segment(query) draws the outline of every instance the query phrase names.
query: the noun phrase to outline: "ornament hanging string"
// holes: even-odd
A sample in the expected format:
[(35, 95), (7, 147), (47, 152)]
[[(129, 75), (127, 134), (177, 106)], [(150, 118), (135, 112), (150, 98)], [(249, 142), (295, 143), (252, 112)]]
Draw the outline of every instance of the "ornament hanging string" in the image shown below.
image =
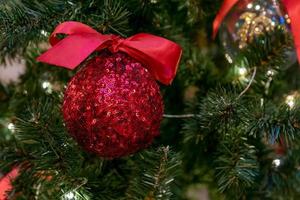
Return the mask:
[[(298, 58), (299, 61), (300, 59), (300, 27), (298, 24), (300, 20), (300, 1), (298, 0), (281, 0), (286, 9), (291, 20), (291, 30), (293, 35), (295, 47), (297, 52)], [(223, 20), (231, 9), (239, 0), (224, 0), (224, 1), (213, 23), (213, 38), (215, 38), (219, 29), (220, 26), (223, 21)]]
[[(82, 23), (73, 21), (69, 21), (59, 24), (49, 38), (51, 46), (53, 47), (37, 58), (38, 61), (70, 69), (74, 69), (94, 52), (107, 49), (114, 53), (119, 51), (127, 53), (130, 56), (144, 64), (150, 73), (160, 82), (167, 85), (171, 83), (175, 76), (178, 67), (182, 52), (181, 47), (177, 44), (164, 38), (149, 34), (141, 33), (134, 35), (126, 39), (115, 35), (103, 35), (90, 27)], [(61, 33), (68, 36), (61, 40), (57, 36)]]
[(200, 115), (194, 114), (188, 114), (176, 115), (168, 114), (164, 114), (163, 117), (166, 118), (171, 118), (169, 119), (173, 118), (177, 119), (175, 118), (179, 119), (190, 118), (200, 117)]
[(254, 67), (253, 69), (253, 73), (249, 82), (246, 88), (241, 92), (237, 98), (237, 99), (241, 98), (245, 93), (246, 95), (246, 93), (250, 88), (255, 78), (257, 71), (257, 67)]

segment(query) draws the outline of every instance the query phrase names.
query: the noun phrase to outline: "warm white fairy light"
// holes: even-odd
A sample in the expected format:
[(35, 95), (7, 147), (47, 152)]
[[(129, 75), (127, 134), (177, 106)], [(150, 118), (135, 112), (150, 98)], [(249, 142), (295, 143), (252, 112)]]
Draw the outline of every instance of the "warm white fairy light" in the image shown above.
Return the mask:
[(41, 34), (44, 36), (48, 36), (48, 32), (44, 31), (46, 30), (41, 30)]
[(276, 26), (276, 24), (273, 20), (271, 23), (272, 26)]
[(75, 195), (74, 192), (69, 192), (64, 195), (64, 199), (69, 200), (74, 200), (75, 199)]
[(238, 70), (239, 75), (245, 77), (247, 74), (247, 69), (243, 67), (240, 67)]
[(295, 95), (288, 95), (286, 98), (285, 103), (291, 108), (293, 108), (295, 106), (295, 102), (296, 98)]
[(237, 69), (238, 79), (241, 81), (248, 81), (247, 74), (248, 76), (248, 72), (246, 68), (244, 67), (240, 67)]
[(250, 2), (247, 6), (248, 9), (252, 9), (253, 8), (253, 4), (251, 3)]
[(45, 80), (42, 84), (42, 88), (45, 89), (46, 89), (51, 85), (50, 82), (46, 81)]
[(225, 56), (225, 57), (230, 64), (234, 63), (233, 62), (233, 61), (230, 55), (226, 53)]
[(272, 165), (276, 168), (278, 168), (281, 164), (281, 160), (279, 159), (274, 159), (272, 163)]
[(8, 123), (7, 127), (11, 132), (15, 132), (15, 125), (12, 123)]
[(45, 89), (46, 92), (48, 93), (52, 93), (52, 85), (49, 81), (45, 81), (43, 82), (42, 83), (42, 88)]
[(268, 70), (267, 72), (267, 76), (271, 77), (274, 76), (275, 72), (272, 70)]

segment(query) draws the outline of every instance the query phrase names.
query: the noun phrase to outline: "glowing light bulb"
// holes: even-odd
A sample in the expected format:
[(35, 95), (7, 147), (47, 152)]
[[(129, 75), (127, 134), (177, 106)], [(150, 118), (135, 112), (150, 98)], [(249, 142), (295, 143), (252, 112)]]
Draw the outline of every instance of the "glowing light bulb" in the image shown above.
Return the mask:
[(253, 4), (251, 3), (250, 2), (247, 6), (248, 10), (249, 9), (253, 8)]
[(69, 200), (74, 200), (75, 199), (75, 195), (74, 192), (69, 192), (64, 195), (64, 199)]
[(11, 132), (15, 132), (15, 125), (13, 123), (9, 123), (7, 126), (7, 127)]
[(279, 159), (274, 159), (272, 163), (272, 165), (276, 168), (278, 168), (281, 164), (281, 160)]
[(45, 89), (46, 92), (50, 94), (51, 92), (52, 94), (52, 85), (49, 81), (46, 81), (42, 82), (42, 88)]
[(295, 105), (295, 95), (290, 95), (286, 97), (285, 103), (291, 108), (293, 108)]
[(260, 10), (261, 8), (261, 6), (260, 5), (256, 5), (255, 8), (255, 10)]
[(50, 82), (46, 81), (42, 83), (42, 87), (43, 89), (47, 89), (50, 85)]
[(234, 72), (234, 79), (238, 81), (238, 82), (242, 82), (245, 83), (249, 81), (248, 76), (249, 73), (247, 67), (246, 69), (245, 64), (243, 61), (237, 65), (235, 65)]
[(233, 63), (233, 61), (229, 54), (226, 53), (225, 56), (228, 62), (231, 64)]
[(45, 30), (41, 30), (41, 34), (44, 36), (48, 36), (48, 34)]
[(267, 72), (267, 76), (274, 76), (275, 72), (272, 70), (268, 70)]
[(239, 75), (245, 77), (247, 74), (247, 69), (243, 67), (239, 68), (238, 71)]

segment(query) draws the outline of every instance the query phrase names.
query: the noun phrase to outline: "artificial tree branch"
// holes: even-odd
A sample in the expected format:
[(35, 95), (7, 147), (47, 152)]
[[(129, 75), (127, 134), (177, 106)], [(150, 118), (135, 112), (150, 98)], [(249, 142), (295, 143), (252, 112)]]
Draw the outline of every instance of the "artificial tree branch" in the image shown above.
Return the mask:
[[(176, 115), (164, 114), (163, 117), (166, 118), (179, 118), (177, 119), (191, 118), (200, 117), (200, 115), (194, 114), (188, 114)], [(253, 73), (249, 82), (246, 88), (241, 92), (237, 98), (238, 99), (242, 97), (250, 88), (255, 78), (257, 71), (257, 67), (254, 67), (253, 69)]]

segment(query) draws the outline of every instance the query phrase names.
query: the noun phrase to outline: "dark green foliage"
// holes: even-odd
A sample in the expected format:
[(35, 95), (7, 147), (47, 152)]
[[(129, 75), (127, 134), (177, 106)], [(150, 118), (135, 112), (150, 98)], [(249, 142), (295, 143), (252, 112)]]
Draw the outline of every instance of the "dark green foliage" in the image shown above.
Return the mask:
[[(297, 91), (300, 84), (299, 69), (288, 60), (285, 52), (293, 50), (292, 36), (281, 29), (255, 39), (248, 47), (241, 51), (235, 63), (227, 64), (219, 43), (211, 40), (212, 21), (222, 3), (209, 0), (47, 0), (12, 0), (0, 2), (0, 57), (3, 62), (6, 57), (15, 58), (23, 57), (26, 61), (27, 69), (19, 84), (0, 85), (0, 166), (1, 172), (7, 173), (13, 166), (19, 165), (21, 170), (20, 176), (14, 181), (14, 188), (9, 195), (21, 200), (34, 199), (127, 200), (147, 200), (188, 199), (190, 190), (197, 188), (208, 188), (210, 199), (300, 199), (299, 183), (300, 147), (299, 131), (300, 127), (300, 115), (299, 102), (295, 100), (293, 107), (287, 106), (285, 100), (288, 95), (293, 94), (295, 99), (299, 98)], [(183, 119), (164, 119), (160, 138), (156, 138), (152, 146), (132, 156), (113, 160), (104, 160), (81, 149), (68, 134), (64, 126), (60, 110), (64, 87), (75, 72), (35, 62), (36, 57), (45, 51), (45, 43), (49, 35), (58, 24), (68, 20), (76, 20), (87, 24), (105, 34), (118, 34), (124, 37), (140, 32), (148, 32), (171, 39), (179, 43), (185, 49), (178, 74), (171, 87), (161, 86), (165, 102), (165, 113), (170, 114), (187, 113), (194, 117)], [(241, 79), (239, 72), (240, 67), (247, 71)], [(9, 128), (9, 124), (16, 126)]]
[[(181, 167), (181, 164), (179, 156), (171, 151), (168, 147), (163, 147), (155, 151), (146, 151), (141, 153), (137, 156), (137, 160), (134, 164), (134, 179), (132, 179), (131, 184), (126, 193), (127, 198), (132, 200), (147, 199), (166, 200), (174, 198), (172, 191), (172, 187), (174, 187), (175, 178), (177, 173)], [(142, 167), (146, 165), (146, 168)]]
[(249, 188), (254, 185), (256, 179), (259, 173), (258, 169), (259, 167), (257, 160), (256, 153), (256, 147), (248, 143), (247, 138), (243, 136), (244, 134), (238, 132), (241, 130), (235, 129), (235, 131), (229, 133), (234, 135), (227, 135), (231, 139), (227, 139), (220, 143), (219, 151), (220, 155), (218, 157), (216, 161), (216, 168), (217, 172), (216, 176), (218, 180), (218, 184), (220, 192), (224, 192), (227, 190), (231, 190), (232, 194), (236, 195), (236, 197), (242, 196), (246, 192), (247, 188)]
[(292, 110), (286, 106), (280, 106), (277, 108), (273, 105), (266, 105), (264, 110), (260, 109), (259, 110), (251, 121), (250, 126), (250, 133), (256, 137), (261, 138), (265, 138), (269, 143), (273, 144), (276, 142), (280, 142), (280, 138), (283, 138), (285, 145), (289, 146), (293, 145), (295, 139), (299, 137), (299, 125), (298, 127), (299, 119), (299, 109), (297, 104)]
[(81, 21), (93, 26), (99, 31), (104, 33), (113, 32), (120, 34), (125, 34), (128, 29), (128, 16), (129, 14), (125, 7), (118, 1), (106, 0), (90, 0), (84, 1), (68, 0), (47, 0), (43, 1), (29, 0), (14, 0), (10, 1), (0, 1), (0, 32), (1, 30), (0, 39), (1, 54), (2, 59), (7, 55), (13, 56), (19, 54), (24, 54), (28, 46), (33, 46), (33, 48), (38, 48), (40, 43), (47, 40), (48, 36), (59, 23), (64, 21), (71, 20)]
[[(158, 197), (162, 196), (162, 199), (172, 196), (171, 186), (177, 171), (180, 167), (180, 158), (175, 154), (171, 153), (168, 147), (159, 149), (156, 151), (148, 151), (138, 154), (140, 158), (127, 163), (123, 161), (105, 161), (91, 155), (84, 153), (65, 131), (61, 119), (59, 108), (59, 102), (50, 97), (31, 100), (23, 117), (18, 118), (16, 123), (15, 142), (13, 146), (2, 148), (1, 160), (6, 160), (6, 163), (1, 163), (2, 169), (6, 166), (14, 166), (19, 165), (21, 169), (21, 174), (15, 182), (15, 187), (13, 191), (22, 192), (22, 198), (29, 199), (36, 197), (40, 199), (48, 199), (52, 197), (65, 199), (65, 196), (72, 195), (79, 199), (117, 199), (122, 197), (126, 190), (133, 195), (139, 194), (147, 188), (147, 193), (143, 193), (145, 197), (150, 194), (154, 197)], [(141, 181), (133, 179), (128, 190), (126, 182), (127, 178), (127, 173), (133, 170), (136, 174), (132, 177), (142, 177)], [(113, 193), (112, 194), (111, 190), (119, 191)]]

